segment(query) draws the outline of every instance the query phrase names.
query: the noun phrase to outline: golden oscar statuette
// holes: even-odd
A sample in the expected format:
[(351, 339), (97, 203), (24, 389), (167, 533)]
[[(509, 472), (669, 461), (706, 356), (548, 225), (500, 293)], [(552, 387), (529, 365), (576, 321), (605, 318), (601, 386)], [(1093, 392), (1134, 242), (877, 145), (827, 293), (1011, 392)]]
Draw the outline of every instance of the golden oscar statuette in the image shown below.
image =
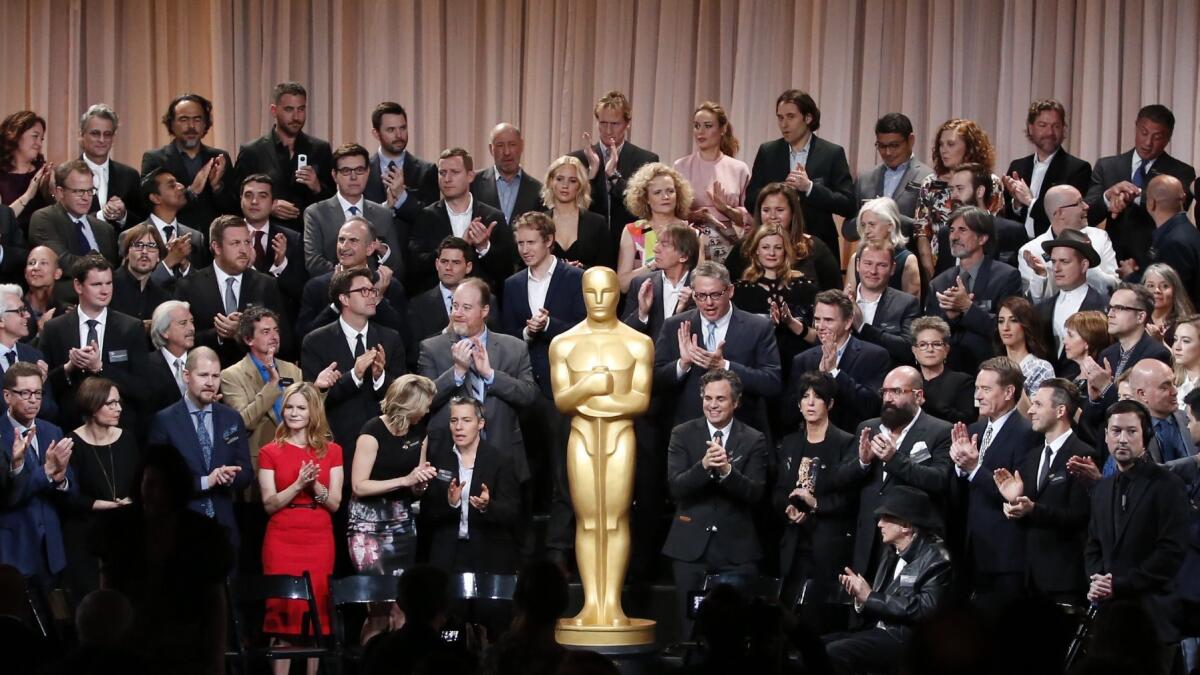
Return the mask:
[(550, 345), (551, 381), (558, 410), (572, 416), (567, 451), (567, 463), (571, 497), (576, 516), (576, 557), (584, 594), (583, 609), (576, 617), (560, 620), (555, 636), (560, 644), (578, 646), (627, 646), (652, 644), (655, 636), (655, 621), (628, 618), (621, 608), (621, 594), (630, 554), (630, 511), (634, 481), (636, 448), (632, 418), (647, 411), (652, 390), (653, 340), (620, 322), (616, 313), (620, 294), (617, 275), (610, 267), (594, 267), (584, 273), (582, 285), (588, 318), (555, 338)]

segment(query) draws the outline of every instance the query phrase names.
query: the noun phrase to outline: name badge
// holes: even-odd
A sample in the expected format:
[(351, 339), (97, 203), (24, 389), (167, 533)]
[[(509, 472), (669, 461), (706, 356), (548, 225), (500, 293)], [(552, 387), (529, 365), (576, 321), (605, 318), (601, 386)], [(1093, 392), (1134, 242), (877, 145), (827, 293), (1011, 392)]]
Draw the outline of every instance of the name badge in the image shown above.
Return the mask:
[(121, 363), (128, 362), (129, 359), (127, 350), (113, 350), (108, 352), (110, 363)]
[(453, 479), (453, 474), (449, 470), (445, 469), (439, 469), (437, 473), (437, 480), (449, 483)]

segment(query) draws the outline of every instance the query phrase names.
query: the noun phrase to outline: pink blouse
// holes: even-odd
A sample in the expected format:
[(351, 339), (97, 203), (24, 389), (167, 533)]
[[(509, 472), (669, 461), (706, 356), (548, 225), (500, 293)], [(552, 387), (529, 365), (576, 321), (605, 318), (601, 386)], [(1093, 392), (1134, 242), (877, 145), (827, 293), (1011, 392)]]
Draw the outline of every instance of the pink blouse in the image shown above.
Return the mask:
[[(728, 224), (729, 220), (715, 208), (707, 193), (713, 184), (719, 182), (726, 195), (729, 206), (743, 212), (748, 213), (744, 205), (746, 190), (750, 177), (750, 170), (745, 162), (723, 154), (715, 161), (704, 160), (697, 152), (674, 161), (674, 166), (690, 183), (694, 192), (693, 208), (703, 208), (711, 213), (720, 222)], [(734, 244), (726, 240), (710, 228), (703, 228), (705, 251), (708, 259), (723, 262)]]

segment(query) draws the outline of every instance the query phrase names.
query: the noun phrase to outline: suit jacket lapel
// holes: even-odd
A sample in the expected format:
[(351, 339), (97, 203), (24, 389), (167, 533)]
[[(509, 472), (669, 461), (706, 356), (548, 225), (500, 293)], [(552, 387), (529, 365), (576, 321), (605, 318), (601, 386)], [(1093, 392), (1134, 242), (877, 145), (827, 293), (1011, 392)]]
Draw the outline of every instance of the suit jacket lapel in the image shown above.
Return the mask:
[[(1120, 520), (1120, 524), (1114, 540), (1114, 550), (1119, 547), (1125, 532), (1134, 518), (1134, 514), (1150, 487), (1151, 477), (1143, 477), (1140, 479), (1132, 481), (1127, 497), (1127, 505), (1124, 518)], [(1113, 491), (1117, 492), (1117, 486), (1114, 479)]]
[[(881, 163), (872, 173), (871, 180), (873, 187), (873, 193), (877, 195), (883, 195), (884, 185), (885, 187), (884, 179), (886, 172), (886, 165)], [(894, 197), (894, 195), (885, 195), (883, 196)]]

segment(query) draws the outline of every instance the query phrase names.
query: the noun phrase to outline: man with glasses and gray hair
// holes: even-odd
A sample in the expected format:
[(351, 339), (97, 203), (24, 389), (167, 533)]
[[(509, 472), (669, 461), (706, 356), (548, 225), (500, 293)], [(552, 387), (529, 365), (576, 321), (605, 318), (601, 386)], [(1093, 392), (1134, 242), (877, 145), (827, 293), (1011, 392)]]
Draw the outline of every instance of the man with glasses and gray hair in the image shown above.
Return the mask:
[[(13, 284), (1, 284), (0, 289), (0, 373), (5, 372), (16, 363), (21, 362), (35, 364), (41, 372), (44, 381), (48, 372), (48, 366), (41, 351), (22, 340), (30, 334), (29, 321), (29, 312), (23, 301), (23, 292), (20, 286)], [(52, 420), (57, 418), (58, 408), (48, 388), (42, 406), (42, 416)], [(0, 407), (0, 413), (5, 408)]]
[(140, 222), (145, 216), (139, 196), (139, 175), (136, 169), (112, 159), (110, 155), (119, 125), (119, 117), (111, 107), (103, 103), (91, 105), (80, 118), (79, 145), (82, 159), (91, 171), (96, 192), (87, 213), (94, 214), (113, 225), (119, 231), (130, 224)]

